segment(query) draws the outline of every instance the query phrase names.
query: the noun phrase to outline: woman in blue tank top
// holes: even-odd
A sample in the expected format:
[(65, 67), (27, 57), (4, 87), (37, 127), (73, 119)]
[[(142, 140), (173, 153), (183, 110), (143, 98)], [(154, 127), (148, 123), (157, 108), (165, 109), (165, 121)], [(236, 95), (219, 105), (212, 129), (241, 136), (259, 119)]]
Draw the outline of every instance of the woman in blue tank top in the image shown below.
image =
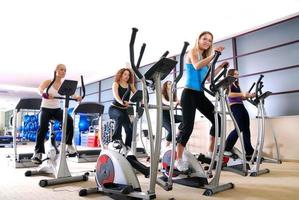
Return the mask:
[(114, 99), (109, 109), (109, 117), (115, 121), (114, 132), (112, 136), (112, 141), (117, 140), (121, 140), (122, 142), (122, 137), (121, 130), (122, 132), (122, 127), (124, 127), (126, 134), (125, 146), (131, 147), (132, 137), (133, 128), (127, 112), (127, 108), (129, 107), (129, 101), (131, 93), (131, 92), (135, 93), (136, 91), (134, 84), (134, 74), (127, 68), (122, 68), (117, 72), (115, 76), (115, 80), (112, 86), (112, 88)]
[[(213, 36), (211, 33), (206, 31), (201, 33), (197, 39), (195, 45), (188, 53), (186, 57), (186, 84), (181, 97), (181, 104), (182, 110), (183, 120), (179, 128), (180, 130), (177, 143), (177, 155), (176, 166), (179, 171), (186, 171), (188, 168), (188, 163), (182, 159), (183, 152), (186, 145), (190, 137), (193, 130), (195, 115), (197, 109), (212, 123), (212, 127), (210, 131), (210, 137), (209, 152), (213, 151), (215, 136), (214, 138), (215, 133), (214, 128), (215, 127), (214, 120), (214, 106), (208, 99), (205, 95), (203, 90), (201, 86), (205, 77), (209, 67), (208, 65), (213, 58), (212, 50)], [(225, 62), (218, 66), (215, 71), (216, 75), (220, 71), (223, 66), (228, 63)], [(224, 50), (224, 47), (218, 47), (214, 50), (220, 52)]]

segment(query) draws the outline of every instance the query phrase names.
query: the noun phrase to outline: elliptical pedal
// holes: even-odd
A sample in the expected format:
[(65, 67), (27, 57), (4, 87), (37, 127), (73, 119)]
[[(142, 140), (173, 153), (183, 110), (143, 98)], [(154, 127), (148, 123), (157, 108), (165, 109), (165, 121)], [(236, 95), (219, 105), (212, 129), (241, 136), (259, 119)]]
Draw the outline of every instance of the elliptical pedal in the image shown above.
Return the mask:
[(106, 183), (102, 185), (103, 187), (103, 191), (107, 193), (120, 194), (130, 194), (128, 193), (134, 192), (133, 186), (129, 185), (120, 184), (114, 183)]

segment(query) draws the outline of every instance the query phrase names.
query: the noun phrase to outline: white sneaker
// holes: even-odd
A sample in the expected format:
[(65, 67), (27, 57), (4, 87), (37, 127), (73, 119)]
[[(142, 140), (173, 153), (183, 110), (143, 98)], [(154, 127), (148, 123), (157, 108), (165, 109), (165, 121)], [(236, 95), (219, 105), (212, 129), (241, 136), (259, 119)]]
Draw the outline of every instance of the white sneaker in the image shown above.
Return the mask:
[(232, 152), (228, 151), (224, 151), (224, 156), (228, 156), (229, 157), (233, 155)]
[(42, 153), (34, 153), (32, 159), (31, 157), (31, 161), (35, 164), (36, 164), (40, 165), (42, 162)]
[(188, 162), (184, 161), (181, 159), (175, 161), (175, 165), (178, 170), (182, 172), (187, 171), (189, 166), (187, 165), (189, 165)]
[(75, 148), (71, 145), (67, 145), (66, 150), (69, 154), (76, 154), (77, 153)]

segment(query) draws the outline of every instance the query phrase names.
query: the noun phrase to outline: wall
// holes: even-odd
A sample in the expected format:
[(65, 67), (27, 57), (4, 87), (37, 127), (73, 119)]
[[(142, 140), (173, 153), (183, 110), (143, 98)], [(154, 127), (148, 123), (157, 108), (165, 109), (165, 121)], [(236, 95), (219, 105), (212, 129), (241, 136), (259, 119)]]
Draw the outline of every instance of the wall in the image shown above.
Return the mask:
[[(266, 120), (266, 133), (263, 153), (267, 156), (272, 157), (276, 157), (276, 151), (273, 140), (272, 135), (271, 125), (276, 134), (278, 144), (280, 151), (281, 159), (285, 161), (299, 161), (299, 147), (298, 143), (299, 139), (299, 116), (294, 116), (290, 117), (277, 117)], [(208, 140), (210, 125), (209, 121), (205, 119), (197, 121), (194, 126), (194, 130), (188, 144), (188, 150), (194, 153), (206, 153), (208, 148)], [(251, 139), (253, 147), (255, 146), (257, 137), (257, 124), (255, 119), (251, 119), (251, 126), (250, 126), (252, 138)], [(233, 129), (233, 125), (232, 121), (228, 121), (227, 134)], [(239, 142), (237, 146), (239, 147)]]
[(4, 134), (4, 130), (5, 118), (5, 112), (0, 112), (0, 136)]

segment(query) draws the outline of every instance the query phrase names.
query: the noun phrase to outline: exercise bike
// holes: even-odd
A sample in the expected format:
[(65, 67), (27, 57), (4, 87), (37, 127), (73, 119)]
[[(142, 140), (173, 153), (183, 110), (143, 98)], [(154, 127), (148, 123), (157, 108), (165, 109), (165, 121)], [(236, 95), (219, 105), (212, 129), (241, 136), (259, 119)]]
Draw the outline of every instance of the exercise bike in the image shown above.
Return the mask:
[[(70, 97), (75, 93), (77, 86), (78, 81), (70, 80), (64, 80), (58, 91), (61, 96), (53, 97), (56, 99), (60, 99), (64, 100), (63, 120), (62, 125), (62, 138), (59, 150), (56, 147), (55, 139), (53, 142), (53, 134), (50, 140), (51, 145), (47, 155), (47, 158), (43, 160), (44, 164), (40, 169), (35, 171), (31, 170), (25, 172), (25, 176), (41, 175), (48, 174), (53, 174), (55, 177), (55, 179), (46, 179), (40, 180), (39, 185), (43, 187), (60, 184), (83, 181), (88, 181), (88, 175), (86, 172), (84, 175), (76, 176), (72, 176), (69, 170), (66, 160), (66, 139), (67, 121), (68, 109), (70, 100), (77, 100)], [(82, 98), (86, 97), (85, 96), (85, 88), (83, 80), (83, 76), (81, 76), (81, 81), (83, 92)], [(54, 78), (48, 87), (46, 91), (47, 95), (50, 88), (55, 81), (56, 77), (56, 73), (54, 73)]]

